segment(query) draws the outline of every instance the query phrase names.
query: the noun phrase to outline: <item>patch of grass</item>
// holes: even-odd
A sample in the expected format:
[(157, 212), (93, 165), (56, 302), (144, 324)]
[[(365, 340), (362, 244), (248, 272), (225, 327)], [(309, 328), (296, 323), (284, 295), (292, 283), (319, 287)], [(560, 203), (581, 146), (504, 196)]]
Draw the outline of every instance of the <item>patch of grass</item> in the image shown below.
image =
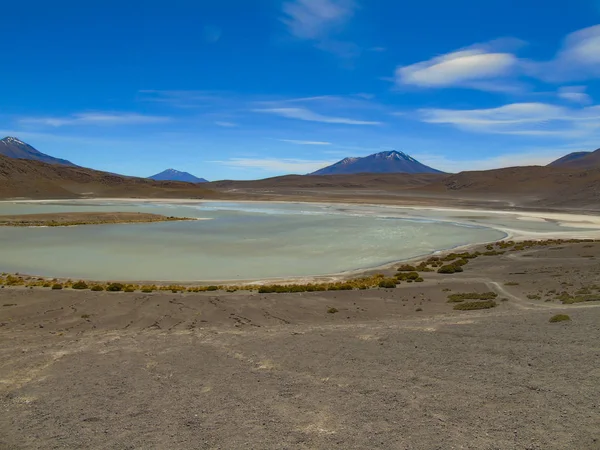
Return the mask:
[(106, 288), (107, 291), (112, 292), (119, 292), (123, 290), (124, 289), (124, 285), (120, 283), (110, 283)]
[(337, 308), (333, 307), (332, 307), (327, 310), (327, 313), (332, 314), (338, 313), (340, 311)]
[(135, 289), (133, 287), (129, 286), (125, 287), (123, 291), (129, 293), (135, 292)]
[(404, 273), (400, 273), (396, 274), (396, 278), (399, 280), (406, 281), (413, 281), (419, 279), (417, 278), (421, 278), (418, 272), (414, 271), (412, 272)]
[(495, 299), (499, 295), (494, 292), (486, 292), (482, 293), (471, 292), (467, 293), (460, 293), (452, 294), (448, 295), (448, 303), (458, 303), (462, 302), (466, 300), (491, 300)]
[(395, 288), (397, 283), (395, 279), (388, 278), (380, 281), (379, 286), (381, 288)]
[(75, 282), (72, 286), (71, 285), (72, 289), (81, 290), (88, 289), (88, 286), (86, 282), (82, 281), (77, 281), (79, 282)]
[(504, 286), (517, 286), (521, 284), (517, 282), (508, 282), (504, 284), (506, 285)]
[(553, 316), (549, 319), (550, 324), (551, 323), (553, 323), (567, 321), (571, 321), (570, 316), (563, 314), (558, 314)]
[(455, 265), (451, 264), (447, 264), (440, 267), (437, 271), (438, 273), (443, 274), (450, 274), (459, 273), (464, 271), (462, 267), (462, 266)]
[(95, 285), (90, 288), (91, 291), (104, 291), (104, 287), (100, 285)]
[(579, 303), (596, 301), (600, 301), (600, 295), (596, 294), (592, 294), (590, 295), (583, 295), (575, 296), (561, 297), (560, 300), (561, 300), (563, 304), (572, 304)]
[(453, 308), (455, 310), (467, 311), (468, 310), (475, 310), (490, 309), (496, 307), (497, 303), (493, 300), (488, 300), (486, 301), (468, 302), (456, 304)]
[(16, 306), (16, 304), (14, 303), (7, 303), (2, 305), (5, 307)]
[(527, 295), (527, 298), (533, 300), (540, 300), (541, 298), (541, 296), (534, 294), (531, 294)]

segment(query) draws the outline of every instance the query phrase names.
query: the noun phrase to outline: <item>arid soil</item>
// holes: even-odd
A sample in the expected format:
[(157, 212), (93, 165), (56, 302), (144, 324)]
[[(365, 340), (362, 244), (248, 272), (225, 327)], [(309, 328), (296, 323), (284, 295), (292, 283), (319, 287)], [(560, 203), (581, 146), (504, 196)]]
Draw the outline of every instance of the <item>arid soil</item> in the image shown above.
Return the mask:
[(143, 223), (173, 221), (186, 220), (193, 220), (189, 219), (176, 217), (170, 217), (158, 214), (134, 212), (68, 212), (66, 213), (49, 213), (35, 214), (13, 215), (0, 215), (0, 226), (60, 226), (83, 225), (113, 224), (130, 223)]
[[(368, 449), (600, 449), (600, 302), (564, 304), (556, 299), (561, 293), (600, 293), (600, 242), (547, 246), (474, 259), (458, 274), (424, 273), (424, 283), (404, 283), (393, 289), (288, 294), (228, 293), (122, 293), (14, 288), (0, 290), (0, 449), (92, 448), (97, 449), (285, 449)], [(491, 291), (498, 293), (496, 308), (477, 311), (455, 311), (447, 299), (448, 294)], [(549, 318), (558, 313), (570, 315), (571, 321), (550, 324)]]

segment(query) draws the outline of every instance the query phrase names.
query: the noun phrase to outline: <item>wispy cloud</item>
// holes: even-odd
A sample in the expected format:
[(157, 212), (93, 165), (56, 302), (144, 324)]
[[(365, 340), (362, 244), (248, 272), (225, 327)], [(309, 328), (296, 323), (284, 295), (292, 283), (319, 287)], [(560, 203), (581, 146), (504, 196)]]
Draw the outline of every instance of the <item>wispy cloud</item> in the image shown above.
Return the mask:
[(355, 56), (359, 50), (355, 44), (337, 39), (334, 37), (341, 32), (354, 14), (357, 6), (353, 0), (294, 0), (283, 3), (283, 16), (281, 20), (287, 27), (290, 34), (298, 39), (312, 41), (317, 48), (345, 57)]
[(531, 76), (550, 82), (559, 82), (592, 79), (600, 76), (600, 25), (596, 25), (588, 28), (582, 29), (567, 35), (561, 48), (552, 60), (545, 62), (528, 61), (524, 62), (525, 68)]
[(586, 86), (567, 86), (559, 88), (559, 89), (557, 94), (559, 98), (576, 103), (584, 104), (588, 104), (592, 103), (592, 99), (586, 92)]
[(276, 139), (279, 141), (293, 144), (302, 145), (310, 145), (325, 146), (332, 145), (330, 142), (320, 141), (296, 140), (292, 139)]
[(292, 173), (301, 174), (313, 172), (332, 163), (335, 161), (323, 160), (286, 159), (268, 158), (230, 158), (230, 159), (218, 161), (210, 161), (212, 162), (224, 165), (228, 167), (256, 170), (268, 173)]
[(209, 91), (193, 90), (150, 90), (140, 90), (138, 93), (138, 100), (144, 102), (149, 102), (162, 103), (173, 107), (186, 109), (190, 108), (211, 107), (218, 103), (221, 103), (229, 101), (227, 93)]
[(229, 128), (234, 127), (238, 127), (238, 124), (234, 123), (235, 122), (223, 121), (215, 121), (214, 123), (219, 126), (222, 127), (227, 127)]
[(79, 113), (68, 116), (56, 117), (38, 117), (22, 118), (17, 121), (22, 124), (30, 124), (57, 127), (73, 125), (92, 125), (105, 126), (128, 125), (137, 125), (161, 123), (170, 121), (170, 117), (146, 115), (135, 113), (113, 113), (91, 112), (89, 113)]
[(600, 128), (600, 106), (594, 106), (582, 108), (571, 108), (543, 103), (514, 103), (495, 108), (466, 110), (446, 109), (422, 109), (418, 111), (422, 122), (438, 124), (448, 124), (464, 130), (489, 133), (540, 136), (578, 137), (598, 132)]
[(519, 60), (511, 51), (524, 45), (524, 42), (513, 38), (504, 38), (481, 44), (478, 44), (410, 65), (397, 67), (395, 74), (395, 81), (397, 86), (414, 86), (422, 88), (444, 88), (453, 87), (468, 88), (489, 91), (505, 91), (512, 92), (521, 90), (523, 88), (511, 78), (519, 71)]
[(522, 166), (545, 165), (563, 156), (573, 150), (559, 148), (549, 149), (527, 150), (517, 152), (511, 152), (491, 157), (484, 157), (479, 159), (457, 160), (450, 159), (443, 155), (427, 154), (415, 154), (414, 157), (424, 164), (449, 173), (455, 173), (465, 171), (470, 171), (487, 170), (508, 167)]
[(330, 116), (317, 113), (305, 108), (293, 108), (276, 108), (254, 109), (255, 112), (272, 114), (287, 118), (315, 122), (335, 124), (358, 125), (381, 125), (381, 122), (360, 120), (342, 117)]
[(506, 53), (491, 53), (480, 50), (463, 50), (436, 57), (430, 60), (407, 66), (399, 67), (396, 71), (396, 81), (398, 85), (411, 85), (429, 88), (452, 87), (474, 87), (473, 82), (492, 79), (509, 75), (516, 69), (518, 62), (516, 56)]
[[(523, 91), (525, 86), (517, 80), (523, 76), (554, 83), (570, 82), (597, 78), (600, 74), (600, 24), (576, 31), (566, 36), (563, 44), (553, 59), (546, 61), (529, 60), (517, 57), (515, 50), (524, 43), (514, 39), (502, 39), (483, 44), (478, 44), (413, 64), (397, 67), (394, 80), (397, 86), (414, 86), (422, 88), (449, 88), (454, 87), (503, 92), (516, 93)], [(578, 96), (581, 101), (584, 96)]]

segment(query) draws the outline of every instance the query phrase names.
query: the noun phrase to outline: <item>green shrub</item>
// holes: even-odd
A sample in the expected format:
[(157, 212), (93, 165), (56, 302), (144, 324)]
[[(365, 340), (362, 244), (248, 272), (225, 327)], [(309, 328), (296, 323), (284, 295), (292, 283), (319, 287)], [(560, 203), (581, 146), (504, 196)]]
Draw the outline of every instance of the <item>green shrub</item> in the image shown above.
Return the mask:
[(218, 286), (211, 285), (206, 288), (207, 291), (217, 291), (219, 289)]
[(387, 278), (389, 279), (384, 279), (379, 282), (379, 287), (382, 288), (395, 288), (396, 286), (396, 280)]
[(337, 308), (333, 307), (332, 307), (327, 310), (327, 312), (330, 314), (334, 314), (340, 311)]
[(88, 286), (86, 282), (82, 281), (77, 281), (79, 282), (75, 282), (72, 286), (72, 290), (73, 289), (79, 290), (88, 289)]
[(497, 306), (497, 303), (493, 300), (488, 300), (486, 301), (468, 302), (456, 304), (453, 308), (455, 310), (460, 310), (464, 311), (469, 310), (474, 310), (489, 309)]
[(152, 293), (153, 291), (152, 289), (148, 288), (142, 288), (141, 291), (143, 293)]
[(119, 283), (110, 283), (106, 288), (107, 291), (114, 292), (119, 292), (123, 290), (124, 288), (123, 284)]
[(58, 283), (53, 285), (52, 286), (51, 290), (61, 290), (63, 289), (63, 285)]
[(417, 270), (415, 266), (406, 264), (405, 264), (396, 269), (400, 272), (408, 272), (415, 271)]
[(563, 314), (557, 314), (550, 318), (549, 321), (551, 323), (561, 322), (566, 321), (571, 321), (570, 316)]
[(538, 295), (534, 294), (531, 294), (527, 295), (527, 298), (533, 300), (539, 300), (542, 298)]
[(465, 300), (491, 300), (495, 299), (499, 295), (494, 292), (488, 292), (482, 293), (470, 292), (468, 293), (457, 293), (448, 295), (448, 303), (455, 303), (462, 302)]
[(460, 266), (455, 265), (451, 264), (447, 264), (440, 267), (437, 272), (441, 274), (453, 274), (459, 272), (463, 272), (463, 268)]
[(91, 291), (104, 291), (104, 287), (100, 285), (95, 285), (90, 288)]
[(124, 292), (126, 292), (130, 293), (135, 292), (135, 289), (133, 287), (129, 286), (128, 286), (124, 288)]

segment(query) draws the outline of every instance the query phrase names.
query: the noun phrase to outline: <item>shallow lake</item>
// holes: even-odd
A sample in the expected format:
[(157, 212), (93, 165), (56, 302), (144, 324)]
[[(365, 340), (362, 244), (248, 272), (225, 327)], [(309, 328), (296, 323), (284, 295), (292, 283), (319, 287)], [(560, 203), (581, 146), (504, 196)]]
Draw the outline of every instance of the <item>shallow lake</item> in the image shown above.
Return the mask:
[[(446, 216), (438, 220), (425, 214), (418, 217), (392, 208), (288, 203), (257, 203), (189, 202), (185, 203), (97, 201), (70, 201), (41, 203), (0, 203), (0, 214), (18, 214), (75, 211), (139, 211), (207, 219), (195, 221), (51, 228), (0, 228), (0, 271), (49, 276), (107, 280), (205, 281), (222, 280), (241, 280), (333, 274), (376, 266), (466, 244), (493, 241), (504, 237), (505, 233), (493, 228)], [(521, 227), (538, 227), (552, 228), (552, 224), (518, 221)]]

